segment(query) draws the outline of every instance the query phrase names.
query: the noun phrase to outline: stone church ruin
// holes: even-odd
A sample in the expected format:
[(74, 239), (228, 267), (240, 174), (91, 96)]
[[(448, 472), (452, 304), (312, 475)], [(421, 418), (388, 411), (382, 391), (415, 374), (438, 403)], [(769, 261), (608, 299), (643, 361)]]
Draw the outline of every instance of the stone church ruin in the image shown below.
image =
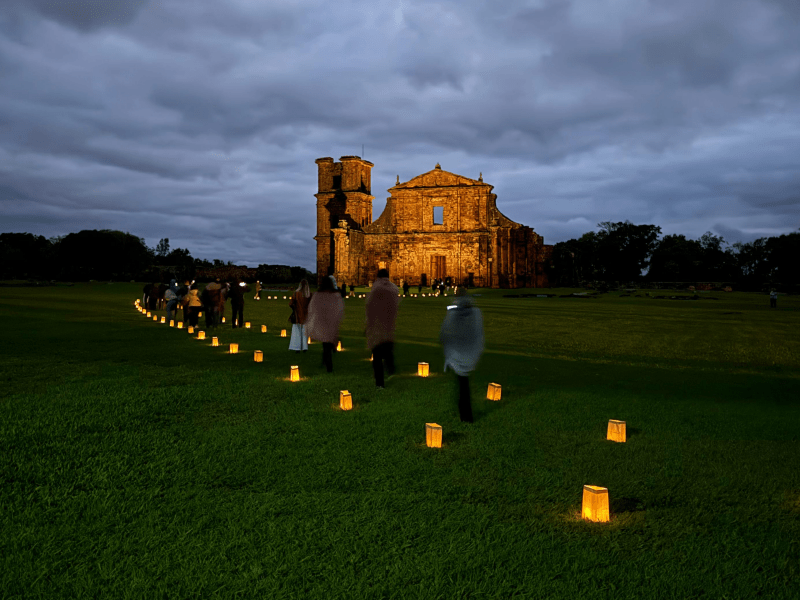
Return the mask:
[(387, 268), (394, 283), (406, 281), (411, 285), (430, 285), (433, 280), (449, 278), (454, 284), (496, 288), (548, 287), (546, 269), (553, 249), (533, 229), (510, 220), (497, 209), (493, 186), (483, 182), (482, 175), (476, 180), (445, 171), (437, 164), (434, 169), (403, 183), (399, 181), (390, 190), (385, 209), (378, 219), (372, 220), (371, 170), (374, 164), (357, 156), (342, 156), (339, 163), (328, 157), (318, 159), (317, 228), (317, 272), (320, 279), (327, 275), (334, 275), (339, 283), (365, 285), (375, 280), (378, 269)]

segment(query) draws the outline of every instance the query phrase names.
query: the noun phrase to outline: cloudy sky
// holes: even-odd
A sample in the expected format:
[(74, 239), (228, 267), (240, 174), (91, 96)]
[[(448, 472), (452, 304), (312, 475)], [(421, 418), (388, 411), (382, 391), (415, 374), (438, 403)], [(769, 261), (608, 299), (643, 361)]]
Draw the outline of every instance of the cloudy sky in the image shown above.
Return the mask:
[(166, 236), (173, 247), (188, 247), (194, 257), (228, 259), (240, 264), (279, 263), (315, 268), (316, 157), (361, 154), (373, 163), (374, 218), (379, 217), (397, 174), (403, 182), (440, 164), (443, 169), (494, 184), (500, 210), (554, 243), (576, 237), (607, 220), (660, 225), (664, 233), (682, 233), (695, 239), (708, 229), (732, 243), (800, 229), (800, 1), (796, 0), (404, 0), (3, 0), (0, 15), (0, 231), (25, 231), (50, 237), (84, 229), (120, 229), (144, 238), (150, 247)]

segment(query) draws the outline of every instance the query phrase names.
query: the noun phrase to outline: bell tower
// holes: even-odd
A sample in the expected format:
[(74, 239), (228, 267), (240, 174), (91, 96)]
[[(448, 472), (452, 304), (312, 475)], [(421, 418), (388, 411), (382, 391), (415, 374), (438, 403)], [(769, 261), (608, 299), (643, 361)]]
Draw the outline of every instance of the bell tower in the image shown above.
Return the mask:
[(339, 163), (328, 157), (320, 158), (315, 161), (318, 166), (318, 191), (315, 195), (317, 202), (317, 234), (314, 238), (317, 242), (317, 262), (318, 284), (324, 276), (338, 273), (337, 282), (342, 275), (349, 276), (349, 258), (348, 245), (341, 242), (343, 236), (347, 236), (350, 230), (360, 231), (372, 222), (371, 168), (373, 164), (357, 156), (342, 156)]

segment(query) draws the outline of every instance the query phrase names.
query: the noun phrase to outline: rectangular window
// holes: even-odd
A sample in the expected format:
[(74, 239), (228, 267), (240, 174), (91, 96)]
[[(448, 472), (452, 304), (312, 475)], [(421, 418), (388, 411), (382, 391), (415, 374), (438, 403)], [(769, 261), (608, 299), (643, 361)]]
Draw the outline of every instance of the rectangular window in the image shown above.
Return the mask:
[(333, 176), (333, 189), (341, 189), (341, 176)]
[(433, 225), (443, 225), (443, 216), (444, 206), (433, 206)]

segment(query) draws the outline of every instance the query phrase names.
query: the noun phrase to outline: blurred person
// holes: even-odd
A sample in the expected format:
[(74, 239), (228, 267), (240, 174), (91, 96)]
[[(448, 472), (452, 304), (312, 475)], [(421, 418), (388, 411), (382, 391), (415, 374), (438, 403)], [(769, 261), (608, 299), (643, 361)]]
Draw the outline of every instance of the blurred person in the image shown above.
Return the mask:
[(216, 280), (206, 285), (202, 297), (206, 319), (206, 325), (208, 328), (215, 327), (220, 321), (220, 301), (224, 302), (221, 292), (223, 286), (218, 277)]
[(244, 295), (252, 289), (241, 279), (237, 279), (235, 283), (226, 294), (230, 298), (232, 311), (231, 319), (232, 323), (232, 328), (240, 327), (244, 327), (243, 311), (244, 307)]
[(365, 310), (366, 314), (365, 331), (368, 346), (371, 350), (373, 355), (372, 363), (376, 387), (380, 389), (384, 388), (384, 362), (389, 376), (393, 376), (395, 369), (393, 347), (396, 318), (400, 301), (399, 295), (399, 288), (389, 280), (389, 273), (387, 269), (380, 269), (377, 273), (377, 278), (365, 302)]
[(292, 322), (292, 330), (289, 349), (298, 352), (303, 351), (307, 351), (308, 347), (307, 343), (306, 326), (310, 301), (312, 296), (307, 279), (303, 279), (299, 284), (289, 304), (293, 311), (290, 321)]
[(344, 316), (344, 302), (337, 290), (334, 276), (329, 276), (322, 279), (317, 291), (312, 297), (308, 309), (308, 316), (306, 322), (306, 332), (314, 339), (322, 342), (323, 352), (323, 363), (328, 373), (332, 372), (332, 357), (338, 338), (338, 332), (340, 324)]
[(347, 284), (345, 283), (343, 283), (339, 290), (342, 298), (345, 298), (347, 294)]
[(770, 308), (777, 308), (777, 301), (778, 295), (775, 289), (771, 289), (770, 294)]
[(403, 283), (403, 293), (404, 295), (408, 295), (410, 287), (410, 286), (407, 280), (404, 280)]
[(260, 300), (260, 294), (262, 289), (262, 285), (260, 281), (256, 281), (255, 286), (255, 291), (254, 300)]
[(480, 310), (473, 305), (465, 287), (461, 287), (452, 305), (448, 307), (448, 311), (440, 331), (440, 341), (443, 347), (445, 359), (445, 372), (450, 368), (455, 372), (457, 379), (458, 405), (461, 422), (473, 422), (469, 382), (469, 373), (474, 370), (484, 349), (484, 340), (482, 316)]
[(148, 309), (149, 307), (149, 298), (153, 285), (152, 283), (147, 283), (143, 288), (142, 304), (143, 308)]

